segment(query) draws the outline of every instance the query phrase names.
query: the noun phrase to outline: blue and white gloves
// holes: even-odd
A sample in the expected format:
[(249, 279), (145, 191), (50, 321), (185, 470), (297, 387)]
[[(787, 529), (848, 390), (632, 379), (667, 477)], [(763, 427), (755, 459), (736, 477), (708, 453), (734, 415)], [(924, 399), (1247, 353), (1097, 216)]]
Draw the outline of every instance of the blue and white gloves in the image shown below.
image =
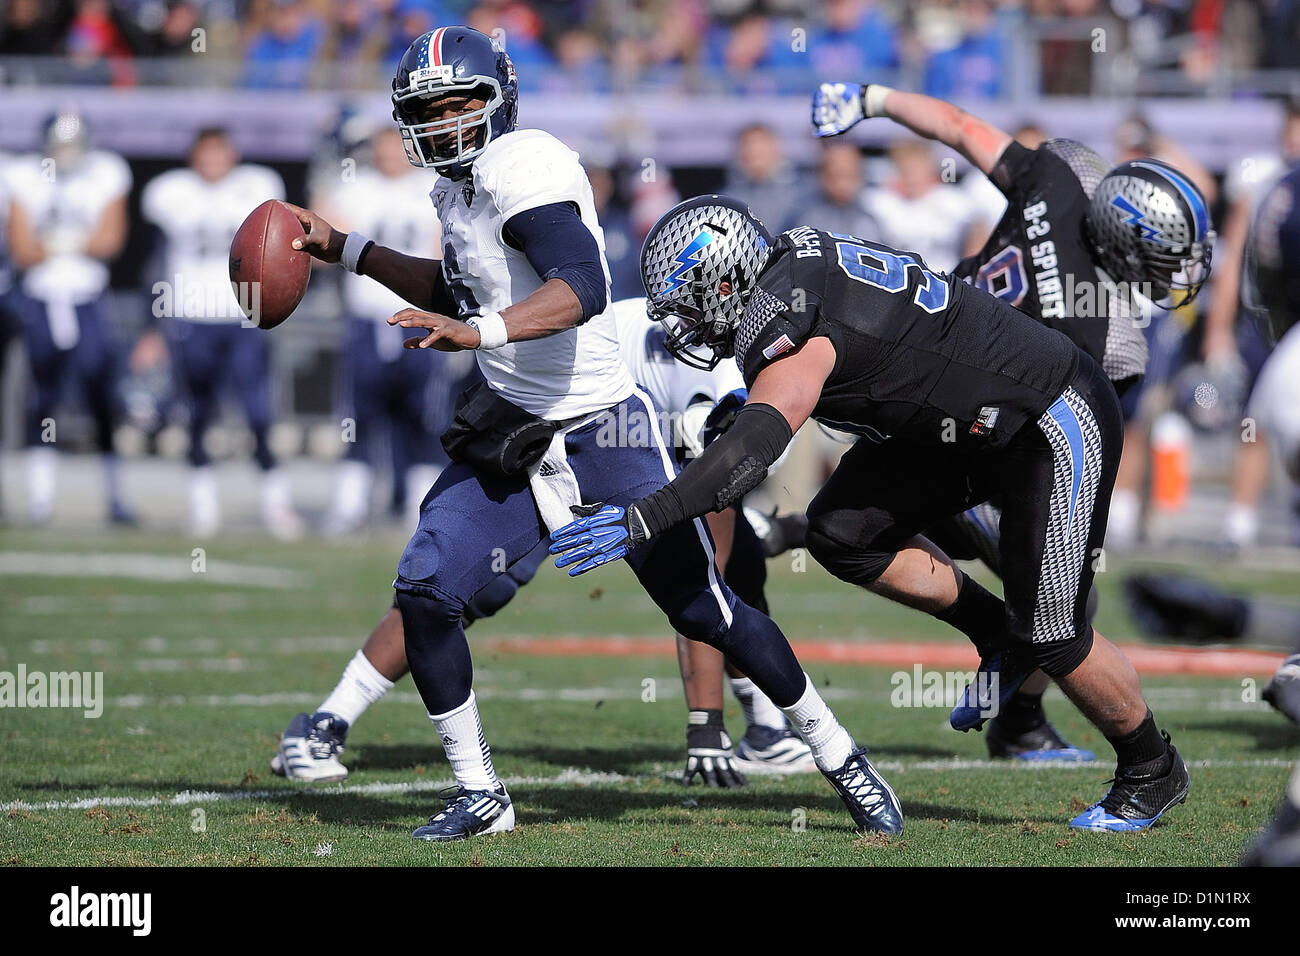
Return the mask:
[(845, 83), (822, 83), (814, 93), (812, 99), (811, 121), (819, 138), (842, 134), (865, 118), (884, 115), (884, 99), (893, 89), (879, 84), (862, 85)]
[(599, 503), (589, 505), (573, 505), (571, 510), (578, 518), (552, 534), (548, 552), (553, 555), (559, 554), (554, 566), (561, 569), (577, 564), (567, 572), (571, 576), (577, 576), (607, 563), (625, 557), (629, 550), (649, 539), (649, 533), (635, 506), (624, 507)]

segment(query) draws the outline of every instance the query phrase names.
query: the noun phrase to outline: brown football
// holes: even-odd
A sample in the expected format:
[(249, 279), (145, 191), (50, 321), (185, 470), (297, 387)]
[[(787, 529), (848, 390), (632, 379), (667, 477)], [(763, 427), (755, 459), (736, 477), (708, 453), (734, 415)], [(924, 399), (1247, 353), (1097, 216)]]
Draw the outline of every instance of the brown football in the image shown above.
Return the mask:
[(229, 275), (234, 293), (243, 312), (253, 324), (262, 329), (271, 329), (283, 322), (293, 312), (304, 296), (311, 271), (311, 256), (307, 251), (292, 249), (292, 240), (305, 234), (301, 223), (285, 204), (277, 200), (268, 200), (256, 208), (243, 222), (232, 241), (229, 260)]

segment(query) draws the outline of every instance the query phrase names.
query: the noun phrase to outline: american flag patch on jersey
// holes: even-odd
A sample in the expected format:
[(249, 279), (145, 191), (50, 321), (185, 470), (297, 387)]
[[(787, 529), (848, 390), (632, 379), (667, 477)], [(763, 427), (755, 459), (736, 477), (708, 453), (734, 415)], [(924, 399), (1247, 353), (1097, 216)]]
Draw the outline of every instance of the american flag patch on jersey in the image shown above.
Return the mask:
[(781, 354), (794, 348), (794, 344), (788, 336), (784, 333), (763, 350), (762, 353), (765, 358), (770, 360)]

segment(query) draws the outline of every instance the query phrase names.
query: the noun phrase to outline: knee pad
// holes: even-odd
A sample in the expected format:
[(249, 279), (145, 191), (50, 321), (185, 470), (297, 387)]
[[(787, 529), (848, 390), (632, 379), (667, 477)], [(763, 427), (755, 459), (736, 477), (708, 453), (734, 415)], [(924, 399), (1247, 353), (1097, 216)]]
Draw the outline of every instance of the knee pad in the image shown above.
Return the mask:
[(1082, 633), (1068, 640), (1025, 645), (1026, 656), (1050, 677), (1057, 680), (1069, 675), (1086, 659), (1092, 648), (1094, 637), (1093, 629), (1090, 624)]
[(814, 518), (809, 523), (806, 542), (809, 551), (820, 564), (841, 580), (864, 587), (874, 583), (884, 572), (897, 555), (897, 550), (888, 550), (870, 545), (863, 547), (851, 546), (831, 533), (828, 522)]

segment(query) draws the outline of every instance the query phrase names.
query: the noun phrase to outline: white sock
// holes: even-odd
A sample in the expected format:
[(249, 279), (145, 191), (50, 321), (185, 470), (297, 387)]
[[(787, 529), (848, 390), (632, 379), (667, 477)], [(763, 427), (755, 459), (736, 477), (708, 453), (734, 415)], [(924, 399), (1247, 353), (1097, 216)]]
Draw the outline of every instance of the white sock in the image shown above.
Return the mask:
[(28, 512), (33, 521), (42, 521), (48, 518), (52, 512), (56, 484), (57, 464), (57, 453), (54, 447), (47, 445), (39, 445), (29, 448), (27, 454), (28, 486)]
[(742, 707), (746, 727), (759, 726), (783, 730), (787, 725), (784, 713), (747, 677), (730, 677), (730, 684), (734, 695)]
[(292, 509), (289, 483), (282, 470), (277, 467), (263, 472), (260, 491), (261, 507), (264, 514), (275, 512), (288, 511)]
[(1234, 502), (1229, 507), (1225, 520), (1224, 533), (1228, 542), (1239, 547), (1249, 547), (1255, 543), (1258, 535), (1258, 514), (1256, 508), (1252, 505)]
[(440, 738), (458, 784), (470, 790), (494, 790), (500, 785), (492, 764), (490, 749), (484, 735), (474, 694), (472, 690), (467, 701), (454, 710), (442, 715), (429, 715)]
[(1106, 544), (1117, 550), (1127, 550), (1135, 546), (1139, 536), (1141, 516), (1141, 502), (1137, 493), (1127, 489), (1116, 489), (1112, 495), (1108, 518)]
[(220, 523), (220, 508), (214, 471), (209, 465), (192, 469), (191, 474), (189, 492), (189, 509), (190, 531), (200, 535), (209, 535), (215, 533)]
[(789, 718), (794, 729), (809, 747), (819, 768), (825, 771), (836, 771), (844, 764), (855, 747), (854, 742), (816, 690), (811, 680), (805, 673), (806, 685), (804, 693), (793, 706), (780, 708)]
[(351, 726), (368, 707), (383, 697), (385, 693), (393, 687), (393, 682), (384, 677), (373, 665), (362, 651), (358, 650), (345, 669), (339, 682), (317, 710), (338, 715)]
[(338, 474), (332, 511), (332, 518), (348, 524), (363, 521), (368, 514), (373, 480), (371, 467), (366, 462), (345, 460), (338, 464)]

